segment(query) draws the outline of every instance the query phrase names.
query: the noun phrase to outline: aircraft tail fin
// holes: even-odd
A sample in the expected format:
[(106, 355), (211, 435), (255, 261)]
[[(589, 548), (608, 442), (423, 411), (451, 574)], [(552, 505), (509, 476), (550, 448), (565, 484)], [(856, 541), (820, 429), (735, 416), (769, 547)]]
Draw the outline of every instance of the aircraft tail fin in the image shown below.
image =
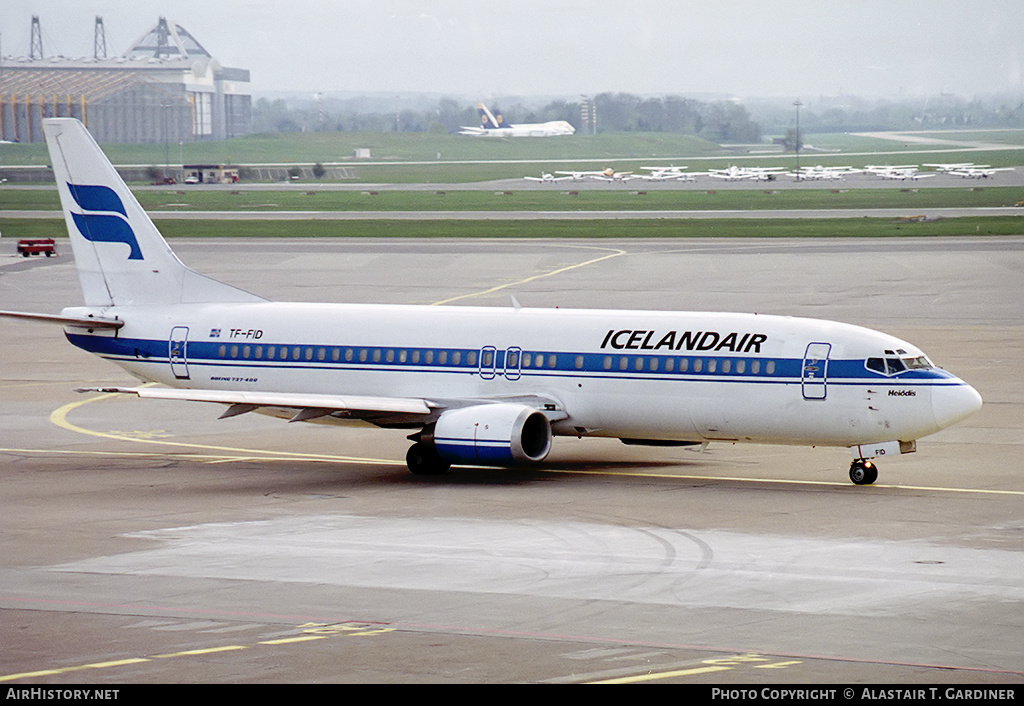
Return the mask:
[(262, 301), (260, 297), (198, 274), (185, 266), (173, 253), (155, 226), (82, 123), (74, 118), (50, 118), (42, 122), (86, 305), (93, 306)]
[(495, 129), (501, 127), (508, 127), (504, 122), (503, 118), (500, 114), (496, 117), (484, 104), (480, 103), (477, 106), (480, 117), (482, 126), (485, 129)]

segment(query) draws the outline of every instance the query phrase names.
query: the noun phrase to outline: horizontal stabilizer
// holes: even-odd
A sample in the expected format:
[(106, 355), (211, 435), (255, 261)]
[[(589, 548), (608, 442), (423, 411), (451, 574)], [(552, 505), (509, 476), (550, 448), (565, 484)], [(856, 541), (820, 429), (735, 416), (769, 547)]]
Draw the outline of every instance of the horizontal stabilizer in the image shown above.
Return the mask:
[(92, 328), (120, 329), (124, 324), (124, 320), (112, 319), (93, 317), (75, 317), (45, 314), (7, 311), (0, 311), (0, 316), (41, 322), (58, 324), (66, 326), (74, 326)]

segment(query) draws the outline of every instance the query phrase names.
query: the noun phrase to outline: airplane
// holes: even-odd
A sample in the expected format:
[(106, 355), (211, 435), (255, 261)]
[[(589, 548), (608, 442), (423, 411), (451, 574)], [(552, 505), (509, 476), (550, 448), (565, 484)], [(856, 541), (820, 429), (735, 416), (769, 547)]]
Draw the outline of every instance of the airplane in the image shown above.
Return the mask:
[(541, 182), (557, 182), (572, 179), (572, 176), (559, 176), (557, 177), (550, 173), (542, 173), (540, 177), (528, 176), (522, 177), (526, 180)]
[(719, 179), (730, 181), (742, 180), (765, 181), (772, 181), (785, 170), (781, 167), (743, 167), (731, 166), (726, 169), (713, 169), (709, 171), (709, 176)]
[(650, 174), (638, 175), (641, 179), (652, 181), (667, 181), (671, 180), (682, 181), (696, 181), (696, 177), (700, 173), (688, 173), (684, 171), (688, 167), (677, 167), (673, 166), (663, 167), (655, 167), (645, 166), (640, 169), (649, 170)]
[(503, 117), (499, 114), (496, 118), (485, 105), (481, 103), (477, 106), (481, 119), (482, 126), (478, 127), (462, 126), (459, 134), (472, 136), (497, 137), (539, 137), (573, 135), (576, 130), (568, 121), (550, 121), (543, 123), (525, 123), (514, 125), (505, 125)]
[(142, 398), (215, 403), (225, 407), (221, 419), (257, 412), (298, 422), (362, 423), (411, 431), (406, 463), (413, 474), (444, 474), (452, 465), (507, 466), (543, 463), (558, 436), (618, 438), (628, 445), (701, 446), (716, 442), (848, 447), (851, 451), (850, 480), (859, 485), (874, 483), (879, 473), (871, 459), (916, 451), (916, 440), (963, 420), (982, 406), (982, 398), (969, 384), (933, 364), (919, 348), (892, 336), (854, 325), (817, 319), (738, 313), (523, 308), (514, 298), (508, 307), (347, 304), (274, 302), (195, 272), (178, 259), (81, 122), (73, 118), (47, 118), (43, 126), (85, 303), (65, 308), (59, 315), (2, 311), (3, 316), (62, 324), (69, 343), (118, 365), (149, 386), (84, 388), (88, 391), (134, 394)]
[(862, 170), (858, 170), (848, 166), (828, 167), (819, 165), (812, 167), (801, 167), (798, 171), (788, 173), (798, 181), (805, 180), (842, 180), (844, 176), (861, 173)]
[(865, 172), (878, 176), (884, 179), (895, 180), (916, 180), (935, 177), (938, 174), (934, 172), (923, 173), (918, 171), (917, 165), (903, 165), (891, 166), (869, 165), (864, 168)]
[(626, 181), (638, 177), (631, 172), (618, 172), (609, 167), (603, 170), (595, 171), (557, 171), (556, 174), (565, 175), (574, 180), (591, 179), (606, 181)]
[(958, 176), (962, 178), (989, 178), (995, 176), (996, 173), (1002, 171), (1013, 171), (1014, 167), (1007, 167), (993, 168), (986, 165), (976, 165), (972, 166), (949, 170), (947, 173), (951, 175)]
[(937, 172), (948, 172), (955, 169), (961, 169), (979, 166), (972, 163), (926, 163), (922, 166), (934, 168)]
[(883, 179), (898, 180), (917, 180), (935, 177), (936, 173), (923, 173), (912, 170), (894, 170), (890, 172), (879, 174)]

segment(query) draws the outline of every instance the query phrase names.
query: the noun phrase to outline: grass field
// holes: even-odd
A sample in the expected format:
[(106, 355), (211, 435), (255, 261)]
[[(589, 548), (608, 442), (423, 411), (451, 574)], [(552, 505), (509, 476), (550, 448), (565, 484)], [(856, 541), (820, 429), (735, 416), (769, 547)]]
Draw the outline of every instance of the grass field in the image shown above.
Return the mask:
[[(103, 145), (104, 150), (114, 164), (214, 163), (262, 164), (267, 163), (319, 163), (356, 162), (354, 155), (356, 148), (369, 148), (373, 161), (391, 162), (396, 161), (479, 161), (498, 160), (557, 161), (586, 159), (674, 157), (678, 156), (696, 157), (726, 153), (720, 146), (694, 136), (663, 133), (638, 133), (560, 137), (537, 139), (498, 139), (424, 133), (376, 133), (331, 132), (327, 133), (288, 133), (251, 135), (223, 141), (164, 145)], [(0, 165), (45, 165), (49, 159), (44, 144), (0, 145)]]
[[(481, 139), (448, 135), (418, 134), (310, 133), (279, 135), (254, 135), (222, 142), (175, 145), (111, 145), (104, 148), (116, 164), (215, 162), (226, 163), (305, 163), (342, 161), (355, 165), (357, 181), (455, 183), (522, 176), (561, 169), (593, 169), (614, 162), (617, 169), (639, 171), (641, 166), (672, 163), (698, 171), (734, 164), (795, 167), (795, 155), (750, 155), (748, 147), (719, 146), (691, 136), (660, 134), (624, 134), (542, 139)], [(682, 210), (899, 208), (908, 216), (936, 207), (1007, 207), (1024, 201), (1024, 189), (969, 183), (957, 188), (892, 188), (844, 189), (841, 185), (812, 189), (763, 188), (738, 190), (702, 188), (644, 191), (642, 184), (631, 190), (577, 190), (568, 182), (546, 190), (480, 191), (449, 189), (445, 191), (325, 191), (311, 184), (308, 191), (247, 191), (243, 183), (234, 191), (212, 191), (196, 188), (136, 192), (141, 204), (155, 214), (177, 210), (220, 211), (429, 211), (433, 210), (482, 211)], [(168, 236), (470, 237), (683, 237), (706, 236), (795, 237), (847, 237), (997, 235), (1024, 233), (1022, 216), (961, 218), (915, 223), (878, 218), (767, 220), (640, 219), (567, 221), (557, 220), (328, 221), (308, 219), (288, 221), (160, 220), (160, 229)], [(1024, 131), (935, 132), (936, 138), (984, 141), (1013, 148), (986, 152), (921, 151), (921, 147), (873, 137), (839, 134), (807, 135), (804, 140), (824, 151), (802, 153), (800, 164), (850, 165), (971, 161), (999, 166), (1024, 165)], [(0, 209), (58, 210), (59, 206), (55, 191), (0, 189)], [(3, 238), (65, 237), (61, 220), (4, 219)], [(48, 159), (44, 145), (1, 145), (0, 164), (45, 164)], [(369, 147), (374, 155), (370, 164), (350, 159), (356, 147)]]
[[(276, 163), (298, 164), (341, 163), (357, 165), (359, 181), (465, 181), (523, 176), (545, 170), (587, 168), (614, 163), (618, 170), (638, 169), (646, 164), (678, 163), (696, 171), (729, 164), (751, 162), (773, 166), (794, 167), (796, 155), (750, 154), (751, 146), (721, 146), (694, 136), (664, 133), (624, 133), (545, 138), (478, 138), (456, 135), (421, 133), (292, 133), (252, 135), (221, 141), (178, 144), (104, 145), (104, 150), (115, 164), (154, 165), (158, 164), (219, 163), (251, 164)], [(924, 145), (842, 133), (805, 134), (804, 142), (823, 151), (805, 150), (800, 164), (859, 165), (886, 162), (885, 152), (902, 162), (933, 162), (968, 161), (999, 166), (1024, 165), (1024, 130), (996, 131), (948, 131), (928, 134), (944, 140), (981, 141), (1020, 149), (957, 153), (944, 152)], [(0, 165), (45, 165), (50, 160), (43, 144), (0, 144)], [(353, 154), (357, 148), (370, 148), (372, 165), (355, 160)], [(462, 163), (452, 170), (450, 162)]]
[[(538, 210), (542, 211), (635, 210), (833, 209), (890, 208), (907, 209), (910, 216), (915, 209), (946, 207), (1008, 207), (1024, 200), (1024, 189), (1016, 187), (992, 187), (877, 189), (773, 189), (768, 184), (764, 189), (722, 190), (632, 190), (600, 191), (555, 187), (550, 190), (494, 191), (408, 191), (386, 190), (374, 192), (346, 191), (279, 191), (203, 191), (202, 187), (166, 191), (137, 191), (136, 195), (143, 207), (155, 213), (183, 210), (216, 211), (335, 211)], [(8, 190), (3, 193), (2, 209), (59, 210), (59, 200), (54, 190)]]

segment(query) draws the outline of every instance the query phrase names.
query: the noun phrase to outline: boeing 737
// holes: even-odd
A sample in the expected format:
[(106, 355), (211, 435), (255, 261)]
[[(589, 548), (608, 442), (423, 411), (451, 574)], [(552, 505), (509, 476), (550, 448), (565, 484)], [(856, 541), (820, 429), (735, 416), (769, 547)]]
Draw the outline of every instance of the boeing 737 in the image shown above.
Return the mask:
[(114, 363), (151, 386), (91, 388), (149, 398), (217, 403), (226, 407), (222, 419), (256, 411), (297, 422), (348, 423), (355, 421), (411, 431), (407, 465), (414, 474), (440, 474), (452, 465), (497, 466), (543, 463), (557, 435), (617, 438), (628, 444), (694, 446), (720, 441), (851, 448), (850, 480), (859, 485), (875, 482), (878, 470), (869, 459), (915, 451), (916, 440), (954, 424), (981, 408), (982, 398), (969, 384), (933, 364), (919, 348), (887, 334), (833, 321), (754, 314), (523, 308), (515, 300), (507, 307), (276, 303), (196, 273), (178, 259), (83, 125), (73, 118), (45, 119), (44, 129), (84, 297), (84, 306), (67, 307), (58, 315), (3, 312), (13, 316), (62, 324), (71, 344)]
[(487, 107), (482, 103), (477, 106), (481, 121), (481, 127), (461, 127), (460, 134), (473, 136), (496, 137), (540, 137), (570, 135), (575, 134), (575, 128), (566, 121), (551, 121), (543, 123), (525, 123), (513, 125), (506, 125), (502, 115), (495, 117)]

